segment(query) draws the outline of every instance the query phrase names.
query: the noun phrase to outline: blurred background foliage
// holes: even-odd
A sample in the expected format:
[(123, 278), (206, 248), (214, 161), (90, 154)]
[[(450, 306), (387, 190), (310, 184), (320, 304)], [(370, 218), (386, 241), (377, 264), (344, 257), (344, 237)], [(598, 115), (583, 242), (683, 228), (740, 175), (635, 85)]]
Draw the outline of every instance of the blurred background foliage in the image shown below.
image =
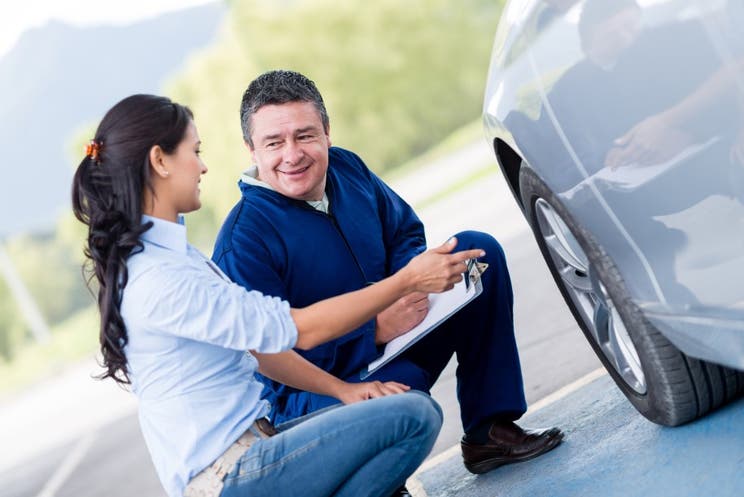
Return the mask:
[[(300, 71), (317, 83), (329, 111), (333, 144), (356, 151), (374, 171), (383, 176), (427, 151), (461, 127), (479, 120), (490, 51), (503, 0), (380, 0), (372, 2), (325, 0), (228, 0), (230, 10), (215, 42), (186, 60), (183, 69), (165, 87), (163, 93), (193, 109), (203, 144), (204, 158), (210, 170), (202, 191), (203, 208), (188, 217), (190, 239), (207, 254), (225, 215), (238, 199), (237, 178), (251, 163), (250, 155), (242, 141), (238, 112), (242, 92), (251, 80), (264, 71), (280, 68)], [(54, 233), (28, 234), (1, 241), (50, 326), (53, 339), (46, 345), (35, 344), (6, 284), (0, 279), (0, 378), (6, 376), (15, 362), (42, 362), (46, 359), (32, 359), (27, 349), (38, 349), (37, 358), (48, 358), (50, 347), (80, 343), (85, 355), (96, 349), (97, 313), (90, 311), (94, 300), (83, 283), (80, 269), (84, 231), (71, 213), (61, 219)], [(80, 136), (92, 135), (92, 128)]]

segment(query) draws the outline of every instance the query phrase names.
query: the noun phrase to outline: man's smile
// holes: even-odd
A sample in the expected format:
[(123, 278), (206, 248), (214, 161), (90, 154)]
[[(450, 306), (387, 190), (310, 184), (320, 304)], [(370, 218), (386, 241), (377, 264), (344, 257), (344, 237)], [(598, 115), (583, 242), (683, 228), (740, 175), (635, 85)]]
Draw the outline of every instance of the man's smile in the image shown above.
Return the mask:
[(298, 175), (303, 173), (308, 170), (311, 166), (309, 165), (299, 169), (291, 170), (287, 171), (279, 169), (278, 171), (283, 174), (292, 176), (293, 175)]

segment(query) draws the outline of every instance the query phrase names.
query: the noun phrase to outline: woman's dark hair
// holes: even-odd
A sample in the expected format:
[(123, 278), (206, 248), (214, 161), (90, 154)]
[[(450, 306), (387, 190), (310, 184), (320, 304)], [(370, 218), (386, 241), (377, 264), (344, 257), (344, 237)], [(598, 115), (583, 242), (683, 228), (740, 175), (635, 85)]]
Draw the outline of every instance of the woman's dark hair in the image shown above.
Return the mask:
[(120, 312), (122, 293), (128, 278), (126, 262), (130, 255), (142, 250), (140, 235), (149, 229), (153, 223), (142, 223), (143, 207), (143, 194), (146, 188), (152, 191), (149, 154), (152, 147), (157, 145), (166, 153), (173, 153), (182, 140), (193, 115), (189, 109), (164, 97), (140, 94), (127, 97), (115, 105), (105, 114), (83, 159), (75, 172), (72, 188), (72, 203), (75, 216), (89, 228), (84, 251), (87, 260), (83, 268), (89, 288), (94, 276), (98, 285), (97, 298), (101, 321), (99, 338), (105, 371), (98, 377), (102, 379), (109, 377), (120, 383), (130, 384), (124, 349), (128, 341), (126, 328)]

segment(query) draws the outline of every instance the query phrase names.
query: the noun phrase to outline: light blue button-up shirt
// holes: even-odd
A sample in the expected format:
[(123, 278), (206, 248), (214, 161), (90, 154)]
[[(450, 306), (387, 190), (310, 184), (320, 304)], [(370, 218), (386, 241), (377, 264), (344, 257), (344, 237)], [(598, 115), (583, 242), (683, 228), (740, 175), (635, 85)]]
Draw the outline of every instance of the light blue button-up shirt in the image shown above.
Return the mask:
[(229, 280), (208, 259), (187, 243), (185, 226), (146, 216), (143, 222), (152, 221), (154, 226), (141, 236), (145, 249), (127, 259), (128, 281), (122, 296), (121, 309), (129, 340), (125, 350), (133, 391), (138, 398), (141, 429), (160, 479), (170, 497), (181, 496), (188, 481), (222, 454), (255, 420), (268, 412), (268, 405), (259, 398), (263, 386), (254, 377), (258, 362), (247, 350), (270, 353), (291, 349), (297, 341), (297, 331), (285, 301), (246, 290)]

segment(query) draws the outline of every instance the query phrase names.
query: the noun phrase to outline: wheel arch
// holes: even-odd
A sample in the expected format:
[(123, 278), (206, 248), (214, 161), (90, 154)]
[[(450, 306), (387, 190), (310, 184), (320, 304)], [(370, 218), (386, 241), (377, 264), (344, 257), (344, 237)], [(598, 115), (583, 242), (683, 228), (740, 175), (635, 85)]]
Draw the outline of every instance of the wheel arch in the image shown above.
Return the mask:
[(522, 157), (505, 141), (498, 137), (494, 138), (492, 146), (499, 165), (510, 188), (513, 195), (523, 211), (525, 206), (523, 205), (519, 183), (519, 176), (523, 161)]

